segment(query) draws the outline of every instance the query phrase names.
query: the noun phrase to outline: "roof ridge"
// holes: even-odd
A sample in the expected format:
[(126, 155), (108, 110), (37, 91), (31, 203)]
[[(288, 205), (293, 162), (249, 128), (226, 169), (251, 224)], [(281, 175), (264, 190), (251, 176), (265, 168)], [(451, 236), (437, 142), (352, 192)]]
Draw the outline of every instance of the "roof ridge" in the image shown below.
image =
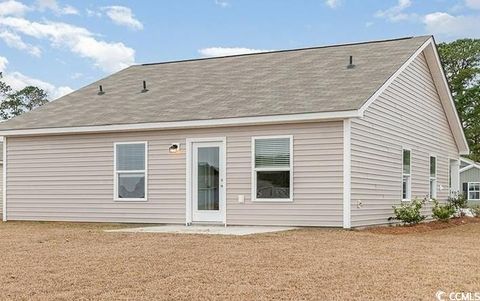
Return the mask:
[(178, 60), (159, 62), (138, 64), (139, 65), (131, 65), (134, 66), (147, 66), (169, 64), (178, 63), (199, 61), (220, 59), (229, 58), (249, 56), (277, 53), (289, 52), (319, 49), (338, 47), (358, 45), (389, 42), (425, 37), (433, 37), (430, 35), (424, 35), (420, 36), (409, 36), (405, 37), (388, 39), (380, 40), (374, 40), (357, 42), (343, 43), (320, 46), (309, 47), (286, 49), (276, 50), (270, 51), (251, 53), (231, 55), (213, 57), (199, 58), (188, 59)]

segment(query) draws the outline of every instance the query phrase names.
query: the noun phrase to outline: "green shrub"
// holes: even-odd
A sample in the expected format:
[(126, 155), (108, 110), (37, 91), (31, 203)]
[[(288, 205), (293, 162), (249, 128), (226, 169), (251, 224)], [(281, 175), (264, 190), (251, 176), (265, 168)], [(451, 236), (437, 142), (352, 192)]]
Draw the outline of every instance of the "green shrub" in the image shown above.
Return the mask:
[(425, 202), (425, 200), (416, 199), (410, 202), (404, 202), (399, 206), (393, 206), (395, 216), (393, 219), (399, 220), (406, 224), (412, 225), (413, 224), (417, 224), (422, 221), (427, 217), (421, 214), (421, 210)]
[(470, 208), (472, 212), (476, 217), (480, 217), (480, 205), (474, 205), (470, 207)]
[(456, 211), (454, 207), (451, 203), (448, 203), (443, 205), (439, 204), (437, 200), (434, 200), (434, 206), (432, 209), (432, 214), (433, 218), (434, 218), (441, 221), (448, 221), (454, 215)]
[(468, 204), (468, 200), (466, 198), (463, 194), (461, 194), (455, 197), (449, 197), (448, 199), (448, 203), (456, 210), (467, 208)]

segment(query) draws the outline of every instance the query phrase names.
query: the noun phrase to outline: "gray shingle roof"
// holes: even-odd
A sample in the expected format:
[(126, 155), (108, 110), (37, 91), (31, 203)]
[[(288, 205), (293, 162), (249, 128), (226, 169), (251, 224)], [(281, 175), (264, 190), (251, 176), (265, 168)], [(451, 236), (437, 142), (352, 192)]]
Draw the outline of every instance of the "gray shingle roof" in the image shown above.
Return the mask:
[[(89, 85), (33, 111), (0, 124), (0, 130), (84, 126), (212, 119), (223, 118), (356, 110), (430, 37), (424, 36), (411, 38), (271, 52), (266, 53), (153, 64), (135, 65)], [(354, 58), (355, 69), (347, 69), (350, 54)], [(149, 92), (141, 93), (143, 79), (147, 82)], [(103, 86), (105, 95), (97, 95), (99, 85)]]

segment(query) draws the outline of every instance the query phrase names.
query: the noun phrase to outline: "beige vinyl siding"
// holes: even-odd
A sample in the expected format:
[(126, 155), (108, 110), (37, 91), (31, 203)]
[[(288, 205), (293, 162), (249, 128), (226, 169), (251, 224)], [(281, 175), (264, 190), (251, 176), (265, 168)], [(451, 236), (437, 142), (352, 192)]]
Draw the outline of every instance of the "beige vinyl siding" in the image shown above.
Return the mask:
[[(402, 190), (402, 147), (411, 149), (411, 167), (412, 197), (424, 198), (429, 192), (429, 155), (437, 156), (437, 199), (444, 202), (448, 196), (448, 181), (449, 159), (455, 159), (459, 157), (457, 148), (423, 53), (408, 66), (365, 112), (364, 119), (352, 119), (352, 174), (352, 194), (351, 198), (352, 226), (358, 226), (386, 223), (388, 218), (393, 215), (392, 206), (400, 203)], [(358, 201), (362, 202), (362, 207), (358, 208)], [(428, 207), (424, 213), (430, 213)]]
[[(201, 129), (91, 134), (32, 137), (9, 137), (7, 146), (8, 152), (8, 180), (7, 195), (9, 220), (43, 220), (158, 223), (184, 223), (186, 212), (186, 163), (185, 144), (186, 138), (211, 137), (226, 137), (227, 145), (227, 223), (232, 224), (329, 226), (342, 226), (343, 178), (343, 126), (342, 122), (313, 123)], [(294, 203), (251, 203), (251, 136), (293, 135), (294, 151)], [(113, 142), (148, 141), (148, 202), (113, 202)], [(168, 146), (179, 141), (183, 150), (179, 154), (168, 153)], [(245, 204), (238, 203), (238, 195), (245, 195)]]

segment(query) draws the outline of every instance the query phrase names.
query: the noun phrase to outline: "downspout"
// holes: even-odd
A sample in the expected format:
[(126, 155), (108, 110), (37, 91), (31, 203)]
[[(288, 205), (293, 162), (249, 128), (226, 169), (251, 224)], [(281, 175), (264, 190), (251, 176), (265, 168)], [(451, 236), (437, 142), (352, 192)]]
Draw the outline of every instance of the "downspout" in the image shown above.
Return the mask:
[(351, 229), (351, 118), (346, 118), (348, 119), (344, 119), (343, 126), (343, 228), (347, 229)]

